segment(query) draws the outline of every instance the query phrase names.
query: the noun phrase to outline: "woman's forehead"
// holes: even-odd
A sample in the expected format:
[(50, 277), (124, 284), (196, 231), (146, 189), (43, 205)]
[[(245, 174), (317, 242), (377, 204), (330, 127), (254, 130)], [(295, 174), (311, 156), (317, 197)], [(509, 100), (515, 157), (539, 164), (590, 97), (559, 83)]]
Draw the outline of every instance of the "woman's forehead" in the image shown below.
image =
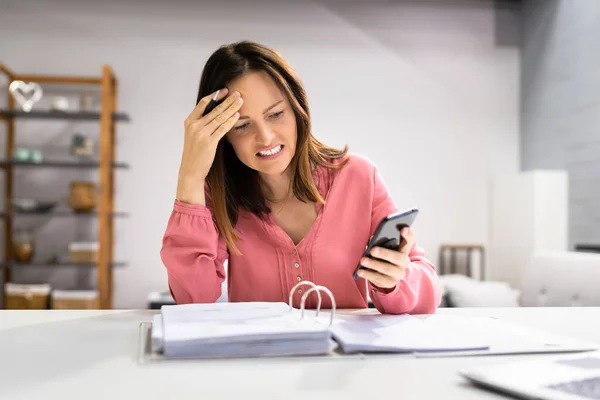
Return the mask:
[(255, 107), (261, 113), (264, 109), (281, 100), (285, 97), (283, 93), (272, 78), (265, 72), (259, 72), (251, 72), (233, 81), (227, 86), (230, 93), (237, 91), (241, 94), (244, 102), (240, 111), (246, 110), (250, 110), (254, 111)]

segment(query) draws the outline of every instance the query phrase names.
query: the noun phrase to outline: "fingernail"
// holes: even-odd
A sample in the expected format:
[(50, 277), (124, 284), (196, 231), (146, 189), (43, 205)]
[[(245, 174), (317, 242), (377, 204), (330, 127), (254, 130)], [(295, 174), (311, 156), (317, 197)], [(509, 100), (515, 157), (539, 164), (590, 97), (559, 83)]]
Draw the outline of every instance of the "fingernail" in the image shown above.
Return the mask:
[(364, 277), (364, 272), (363, 271), (359, 271), (358, 274), (359, 275), (357, 276)]
[(371, 252), (372, 255), (377, 256), (379, 254), (379, 250), (377, 248), (373, 248)]
[(367, 258), (363, 258), (361, 261), (361, 264), (365, 266), (367, 266), (369, 264), (369, 260)]

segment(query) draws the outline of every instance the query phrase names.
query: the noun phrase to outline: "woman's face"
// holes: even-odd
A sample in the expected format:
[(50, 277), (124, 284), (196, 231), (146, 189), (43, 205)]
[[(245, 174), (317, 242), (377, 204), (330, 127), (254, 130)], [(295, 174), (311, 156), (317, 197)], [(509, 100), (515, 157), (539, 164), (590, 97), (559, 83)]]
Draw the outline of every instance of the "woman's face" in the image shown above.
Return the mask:
[(249, 73), (231, 82), (227, 86), (230, 94), (238, 90), (243, 100), (243, 104), (240, 110), (240, 117), (236, 124), (227, 134), (227, 139), (231, 144), (238, 158), (247, 166), (261, 173), (271, 175), (283, 174), (295, 154), (297, 135), (296, 119), (292, 108), (284, 93), (267, 73), (261, 71)]

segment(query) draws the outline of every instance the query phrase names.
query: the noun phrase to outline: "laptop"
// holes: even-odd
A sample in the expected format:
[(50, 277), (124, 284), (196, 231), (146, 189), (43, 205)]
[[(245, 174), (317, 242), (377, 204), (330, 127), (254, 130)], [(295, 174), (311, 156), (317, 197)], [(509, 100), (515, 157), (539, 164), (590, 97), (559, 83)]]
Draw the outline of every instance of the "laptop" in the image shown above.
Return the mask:
[(600, 399), (600, 352), (596, 351), (547, 358), (482, 365), (463, 369), (458, 373), (477, 386), (497, 391), (523, 399), (573, 400), (581, 400)]

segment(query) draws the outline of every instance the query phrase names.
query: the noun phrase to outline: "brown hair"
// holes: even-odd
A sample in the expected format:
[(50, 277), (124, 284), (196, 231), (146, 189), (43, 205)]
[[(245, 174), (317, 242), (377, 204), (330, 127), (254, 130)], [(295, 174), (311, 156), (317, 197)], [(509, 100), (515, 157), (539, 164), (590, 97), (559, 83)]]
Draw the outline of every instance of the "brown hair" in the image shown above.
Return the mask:
[[(305, 91), (297, 75), (284, 59), (274, 50), (263, 45), (249, 41), (242, 41), (222, 46), (209, 57), (203, 70), (197, 97), (197, 103), (204, 97), (223, 87), (233, 80), (249, 72), (264, 71), (273, 79), (287, 97), (295, 114), (297, 127), (297, 140), (296, 151), (288, 168), (293, 172), (292, 186), (294, 195), (301, 201), (324, 202), (312, 178), (312, 169), (318, 165), (330, 168), (338, 168), (344, 165), (347, 160), (334, 162), (346, 155), (348, 148), (336, 149), (323, 144), (312, 135), (309, 107)], [(224, 238), (230, 251), (240, 253), (235, 243), (239, 238), (234, 230), (238, 217), (238, 211), (241, 206), (261, 218), (271, 212), (260, 190), (257, 171), (248, 167), (238, 159), (230, 143), (226, 140), (220, 140), (214, 160), (206, 179), (207, 203), (213, 210), (218, 231)]]

